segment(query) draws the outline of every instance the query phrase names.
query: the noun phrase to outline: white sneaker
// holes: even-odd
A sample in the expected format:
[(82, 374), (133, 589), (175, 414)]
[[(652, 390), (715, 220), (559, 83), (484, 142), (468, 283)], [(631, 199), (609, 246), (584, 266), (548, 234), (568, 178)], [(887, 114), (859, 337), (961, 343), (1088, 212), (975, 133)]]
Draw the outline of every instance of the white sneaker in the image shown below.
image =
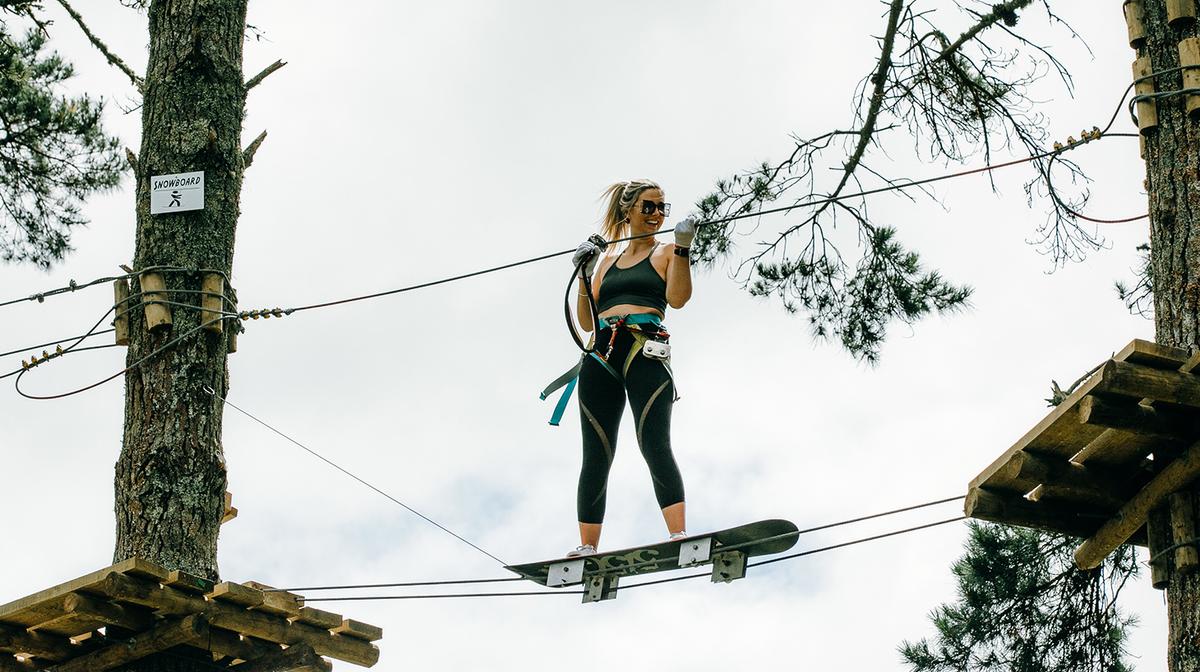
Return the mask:
[(673, 541), (681, 539), (687, 538), (687, 534), (686, 531), (681, 531), (679, 532), (671, 533), (669, 537), (668, 541)]
[(597, 550), (592, 544), (584, 544), (579, 546), (574, 550), (565, 555), (568, 558), (573, 558), (587, 556), (596, 554)]

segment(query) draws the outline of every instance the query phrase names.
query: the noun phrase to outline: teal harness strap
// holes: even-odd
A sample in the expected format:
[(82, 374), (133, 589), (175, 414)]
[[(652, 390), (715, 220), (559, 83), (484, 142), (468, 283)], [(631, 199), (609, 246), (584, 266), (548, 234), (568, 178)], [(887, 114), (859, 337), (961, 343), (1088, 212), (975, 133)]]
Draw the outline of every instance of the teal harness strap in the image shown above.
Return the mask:
[[(608, 362), (593, 351), (585, 355), (570, 369), (562, 374), (547, 386), (541, 393), (539, 399), (544, 400), (558, 389), (566, 387), (556, 404), (548, 423), (553, 426), (559, 426), (570, 398), (578, 382), (578, 376), (585, 357), (590, 356), (598, 362), (619, 382), (623, 382), (623, 378)], [(624, 321), (626, 325), (649, 324), (661, 325), (661, 318), (654, 314), (634, 314), (625, 316)], [(605, 325), (610, 327), (622, 318), (604, 318)], [(625, 366), (626, 370), (634, 355), (641, 350), (634, 348), (631, 352), (631, 356)]]
[(551, 394), (565, 385), (566, 388), (557, 403), (548, 424), (555, 426), (559, 425), (573, 391), (577, 384), (579, 372), (583, 362), (582, 356), (577, 364), (554, 380), (540, 393), (540, 399), (544, 400)]
[(572, 393), (578, 382), (578, 376), (575, 376), (567, 383), (566, 388), (558, 401), (550, 419), (549, 424), (553, 426), (559, 426)]

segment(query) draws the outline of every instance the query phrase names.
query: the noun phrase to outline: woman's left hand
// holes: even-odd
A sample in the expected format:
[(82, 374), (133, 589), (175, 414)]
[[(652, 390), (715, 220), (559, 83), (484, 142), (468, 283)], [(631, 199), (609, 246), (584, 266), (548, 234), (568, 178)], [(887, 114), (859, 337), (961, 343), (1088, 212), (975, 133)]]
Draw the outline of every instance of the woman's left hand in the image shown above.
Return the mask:
[(686, 248), (690, 247), (695, 235), (696, 225), (695, 217), (689, 216), (679, 222), (674, 229), (675, 242), (676, 246)]

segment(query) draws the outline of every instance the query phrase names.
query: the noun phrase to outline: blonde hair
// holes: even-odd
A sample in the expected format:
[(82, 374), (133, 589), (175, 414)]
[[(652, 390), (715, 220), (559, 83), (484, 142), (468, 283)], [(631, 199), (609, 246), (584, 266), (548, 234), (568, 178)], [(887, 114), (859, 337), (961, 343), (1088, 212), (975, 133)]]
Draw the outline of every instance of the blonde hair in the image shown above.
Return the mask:
[(633, 180), (613, 184), (604, 191), (601, 198), (607, 197), (607, 206), (601, 225), (601, 234), (609, 241), (629, 236), (629, 213), (641, 194), (645, 191), (651, 189), (657, 189), (661, 191), (661, 187), (656, 183), (650, 180)]

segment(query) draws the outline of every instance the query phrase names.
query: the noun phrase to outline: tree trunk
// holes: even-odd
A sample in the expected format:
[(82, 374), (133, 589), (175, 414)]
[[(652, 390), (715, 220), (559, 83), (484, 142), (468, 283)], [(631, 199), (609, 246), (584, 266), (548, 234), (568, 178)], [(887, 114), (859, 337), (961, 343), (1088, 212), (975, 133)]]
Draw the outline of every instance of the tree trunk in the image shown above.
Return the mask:
[[(135, 271), (158, 266), (186, 269), (161, 271), (172, 303), (173, 326), (148, 333), (142, 309), (129, 313), (131, 334), (127, 362), (131, 365), (168, 344), (166, 350), (127, 373), (124, 438), (115, 476), (117, 533), (114, 562), (134, 556), (214, 580), (218, 579), (217, 541), (227, 480), (221, 445), (222, 402), (205, 387), (224, 397), (227, 387), (227, 340), (220, 334), (199, 328), (201, 302), (200, 291), (202, 269), (230, 274), (243, 168), (240, 140), (246, 92), (241, 68), (247, 0), (155, 0), (149, 7), (149, 54), (142, 111), (143, 133), (137, 172)], [(205, 209), (181, 213), (149, 215), (150, 176), (204, 170)], [(174, 658), (161, 669), (179, 669), (179, 658)], [(159, 669), (149, 662), (136, 669)]]
[[(1163, 344), (1194, 350), (1200, 342), (1200, 212), (1200, 125), (1188, 119), (1185, 110), (1185, 96), (1160, 98), (1157, 102), (1158, 126), (1146, 137), (1146, 156), (1151, 234), (1151, 275), (1154, 293), (1156, 340)], [(1167, 589), (1168, 613), (1168, 660), (1170, 672), (1200, 672), (1200, 575), (1173, 573)], [(1169, 26), (1165, 0), (1143, 0), (1146, 45), (1138, 53), (1150, 55), (1153, 71), (1158, 72), (1179, 67), (1178, 43), (1182, 39), (1198, 35), (1195, 24), (1177, 27)], [(1182, 72), (1176, 71), (1155, 77), (1155, 89), (1159, 93), (1183, 89)]]

